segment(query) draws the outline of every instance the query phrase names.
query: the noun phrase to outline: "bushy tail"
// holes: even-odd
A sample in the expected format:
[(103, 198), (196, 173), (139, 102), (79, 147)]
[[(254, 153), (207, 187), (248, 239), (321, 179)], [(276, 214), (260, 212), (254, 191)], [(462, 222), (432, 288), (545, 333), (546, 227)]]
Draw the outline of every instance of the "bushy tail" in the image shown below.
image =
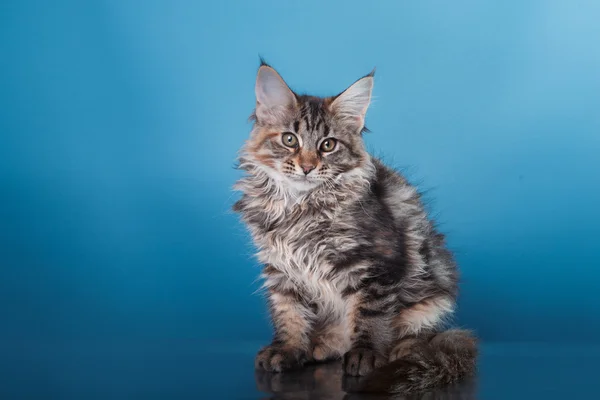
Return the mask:
[(477, 340), (469, 331), (459, 330), (450, 330), (428, 337), (407, 338), (402, 340), (397, 344), (392, 353), (394, 361), (382, 367), (375, 370), (363, 380), (353, 391), (358, 392), (372, 392), (396, 394), (407, 394), (427, 390), (438, 386), (455, 383), (464, 378), (474, 375), (476, 370), (477, 348)]

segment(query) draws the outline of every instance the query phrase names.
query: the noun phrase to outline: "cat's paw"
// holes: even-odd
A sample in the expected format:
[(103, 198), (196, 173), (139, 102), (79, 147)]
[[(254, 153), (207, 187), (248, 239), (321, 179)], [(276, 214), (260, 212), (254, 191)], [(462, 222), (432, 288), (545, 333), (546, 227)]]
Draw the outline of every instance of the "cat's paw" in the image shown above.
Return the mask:
[(303, 366), (306, 361), (306, 353), (300, 350), (285, 347), (283, 346), (271, 345), (265, 347), (258, 352), (255, 361), (255, 368), (271, 372), (281, 372)]
[(370, 348), (353, 348), (344, 355), (343, 364), (344, 362), (344, 371), (347, 375), (356, 376), (364, 376), (369, 374), (374, 369), (384, 365), (386, 362), (385, 358)]
[(399, 341), (390, 353), (389, 360), (387, 361), (392, 362), (399, 359), (405, 358), (411, 354), (415, 352), (415, 349), (427, 347), (428, 340), (425, 338), (412, 337), (408, 337)]

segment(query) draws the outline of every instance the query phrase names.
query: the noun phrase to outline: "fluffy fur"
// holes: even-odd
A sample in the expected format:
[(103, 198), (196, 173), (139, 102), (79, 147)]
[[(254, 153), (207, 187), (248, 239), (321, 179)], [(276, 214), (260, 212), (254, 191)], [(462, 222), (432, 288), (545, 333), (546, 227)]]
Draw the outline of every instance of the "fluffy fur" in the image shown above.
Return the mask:
[(365, 383), (357, 390), (396, 393), (412, 392), (455, 381), (474, 373), (477, 350), (475, 339), (469, 332), (457, 330), (441, 331), (441, 327), (454, 310), (457, 293), (457, 266), (441, 235), (426, 214), (418, 192), (398, 173), (367, 153), (362, 137), (373, 84), (373, 73), (363, 77), (337, 96), (322, 98), (295, 94), (274, 69), (263, 63), (259, 69), (256, 84), (256, 107), (252, 132), (241, 152), (239, 167), (247, 173), (235, 186), (243, 195), (234, 207), (247, 225), (258, 250), (257, 257), (264, 266), (262, 276), (267, 293), (275, 332), (272, 343), (260, 351), (256, 359), (256, 368), (278, 372), (300, 366), (307, 362), (343, 358), (345, 374), (365, 377)]

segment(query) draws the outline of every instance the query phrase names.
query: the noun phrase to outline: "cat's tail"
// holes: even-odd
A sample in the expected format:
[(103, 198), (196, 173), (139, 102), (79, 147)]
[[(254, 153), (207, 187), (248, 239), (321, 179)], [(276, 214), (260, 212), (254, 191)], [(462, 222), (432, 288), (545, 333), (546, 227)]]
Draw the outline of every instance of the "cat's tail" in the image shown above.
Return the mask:
[(407, 394), (422, 391), (443, 385), (455, 383), (476, 373), (477, 347), (477, 340), (469, 331), (453, 329), (427, 337), (406, 338), (397, 343), (392, 353), (392, 361), (388, 364), (375, 370), (369, 375), (363, 378), (358, 386), (352, 391), (359, 392), (373, 392), (395, 394)]

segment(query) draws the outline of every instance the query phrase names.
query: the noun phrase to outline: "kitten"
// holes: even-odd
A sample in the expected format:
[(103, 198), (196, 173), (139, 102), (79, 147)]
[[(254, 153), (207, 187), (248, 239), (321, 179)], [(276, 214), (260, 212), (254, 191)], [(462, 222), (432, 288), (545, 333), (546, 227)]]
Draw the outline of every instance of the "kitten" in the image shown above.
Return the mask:
[(474, 373), (477, 353), (476, 340), (469, 332), (460, 330), (441, 331), (444, 322), (452, 313), (456, 304), (458, 271), (453, 256), (446, 247), (443, 235), (438, 232), (424, 210), (419, 194), (403, 177), (366, 152), (362, 137), (365, 116), (370, 102), (374, 73), (362, 77), (338, 96), (323, 98), (295, 94), (274, 69), (262, 61), (256, 80), (256, 105), (253, 129), (241, 152), (239, 167), (247, 173), (235, 186), (244, 194), (234, 207), (248, 227), (258, 249), (258, 258), (264, 265), (263, 276), (275, 333), (272, 343), (257, 354), (256, 368), (280, 373), (308, 362), (342, 358), (345, 374), (365, 377), (359, 391), (406, 393), (456, 381)]

